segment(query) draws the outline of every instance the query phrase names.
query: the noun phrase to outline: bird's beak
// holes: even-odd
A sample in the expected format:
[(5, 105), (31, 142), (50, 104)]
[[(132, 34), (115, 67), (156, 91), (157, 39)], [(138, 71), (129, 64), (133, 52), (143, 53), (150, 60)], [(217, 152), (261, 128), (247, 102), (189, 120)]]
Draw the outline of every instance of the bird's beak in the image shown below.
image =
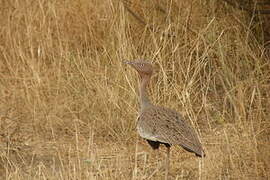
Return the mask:
[(131, 65), (134, 64), (130, 61), (124, 60), (123, 63)]
[(134, 62), (130, 61), (124, 61), (122, 62), (131, 66), (136, 69), (134, 65)]

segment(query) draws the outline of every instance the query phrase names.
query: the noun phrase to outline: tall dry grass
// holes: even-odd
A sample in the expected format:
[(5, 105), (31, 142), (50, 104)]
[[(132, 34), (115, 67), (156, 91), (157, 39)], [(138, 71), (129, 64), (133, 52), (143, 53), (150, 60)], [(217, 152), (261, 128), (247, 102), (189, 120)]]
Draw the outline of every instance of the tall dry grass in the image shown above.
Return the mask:
[(218, 1), (115, 1), (81, 0), (51, 1), (39, 0), (37, 1), (0, 1), (0, 64), (1, 70), (0, 77), (0, 175), (1, 179), (163, 179), (164, 173), (163, 166), (164, 150), (154, 151), (136, 134), (135, 121), (138, 107), (137, 94), (137, 74), (122, 64), (122, 59), (131, 59), (142, 58), (150, 60), (155, 64), (155, 72), (150, 89), (151, 98), (154, 103), (172, 108), (182, 113), (198, 131), (207, 155), (201, 162), (193, 155), (176, 146), (172, 148), (170, 179), (269, 179), (270, 145), (270, 125), (269, 120), (270, 114), (270, 76), (269, 57), (266, 50), (261, 44), (263, 37), (260, 33), (260, 23), (256, 23), (253, 18), (247, 17), (245, 13), (225, 6)]

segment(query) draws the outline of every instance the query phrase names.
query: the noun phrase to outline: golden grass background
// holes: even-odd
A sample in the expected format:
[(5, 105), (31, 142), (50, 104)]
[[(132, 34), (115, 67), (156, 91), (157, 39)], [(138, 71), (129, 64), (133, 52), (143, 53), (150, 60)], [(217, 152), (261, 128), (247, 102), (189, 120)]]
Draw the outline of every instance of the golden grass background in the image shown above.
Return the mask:
[(64, 0), (54, 1), (50, 0), (26, 1), (0, 1), (0, 71), (0, 179), (163, 179), (164, 147), (159, 151), (154, 151), (136, 134), (135, 123), (138, 108), (137, 91), (137, 74), (130, 68), (122, 64), (122, 60), (142, 58), (150, 60), (155, 64), (155, 73), (149, 90), (154, 103), (172, 108), (182, 113), (192, 126), (197, 128), (207, 155), (201, 162), (193, 155), (176, 146), (172, 147), (170, 179), (268, 179), (270, 175), (269, 171), (270, 153), (270, 107), (270, 76), (269, 51), (261, 45), (264, 39), (261, 24), (259, 20), (218, 1), (134, 1)]

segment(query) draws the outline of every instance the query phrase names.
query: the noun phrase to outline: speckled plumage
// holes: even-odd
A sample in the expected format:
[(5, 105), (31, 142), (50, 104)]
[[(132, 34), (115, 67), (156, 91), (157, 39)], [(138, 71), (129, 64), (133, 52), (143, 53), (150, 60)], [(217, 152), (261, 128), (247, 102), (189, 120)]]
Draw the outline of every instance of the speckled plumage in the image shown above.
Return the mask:
[(198, 156), (202, 156), (203, 152), (201, 144), (194, 130), (183, 118), (180, 114), (173, 110), (166, 108), (153, 105), (147, 108), (143, 109), (138, 118), (137, 127), (138, 132), (140, 136), (146, 139), (157, 142), (166, 143), (171, 145), (176, 144), (174, 145), (179, 145), (190, 152), (194, 152)]

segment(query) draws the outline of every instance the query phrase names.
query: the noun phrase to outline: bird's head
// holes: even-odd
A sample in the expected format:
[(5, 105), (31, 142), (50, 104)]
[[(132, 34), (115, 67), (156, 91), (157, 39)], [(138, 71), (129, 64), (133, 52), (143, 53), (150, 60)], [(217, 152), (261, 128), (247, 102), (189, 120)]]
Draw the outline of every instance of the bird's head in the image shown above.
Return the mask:
[(150, 63), (146, 61), (141, 60), (137, 60), (135, 61), (124, 61), (124, 63), (131, 65), (140, 75), (142, 77), (146, 75), (151, 76), (153, 72), (153, 68), (151, 64), (152, 63)]

